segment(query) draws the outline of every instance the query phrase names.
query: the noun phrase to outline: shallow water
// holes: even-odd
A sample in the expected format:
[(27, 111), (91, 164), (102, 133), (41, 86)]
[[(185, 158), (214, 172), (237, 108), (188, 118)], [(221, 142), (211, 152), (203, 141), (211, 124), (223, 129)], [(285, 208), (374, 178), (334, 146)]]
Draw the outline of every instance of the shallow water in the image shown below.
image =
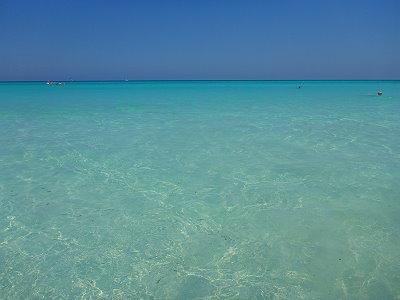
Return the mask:
[[(0, 296), (7, 299), (46, 298), (104, 298), (185, 299), (208, 298), (257, 299), (394, 299), (400, 296), (400, 81), (218, 81), (198, 82), (117, 82), (67, 83), (65, 87), (49, 86), (42, 83), (0, 83)], [(383, 97), (374, 96), (378, 89), (385, 91)]]

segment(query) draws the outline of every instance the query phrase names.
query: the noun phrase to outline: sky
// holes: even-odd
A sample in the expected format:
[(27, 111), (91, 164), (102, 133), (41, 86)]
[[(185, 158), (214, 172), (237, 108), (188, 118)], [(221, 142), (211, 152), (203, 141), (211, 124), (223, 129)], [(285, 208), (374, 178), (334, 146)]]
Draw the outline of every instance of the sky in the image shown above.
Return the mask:
[(226, 0), (159, 0), (106, 0), (61, 0), (57, 1), (27, 0), (0, 0), (0, 81), (59, 80), (118, 80), (123, 79), (140, 80), (163, 79), (386, 79), (400, 79), (400, 0), (394, 0)]

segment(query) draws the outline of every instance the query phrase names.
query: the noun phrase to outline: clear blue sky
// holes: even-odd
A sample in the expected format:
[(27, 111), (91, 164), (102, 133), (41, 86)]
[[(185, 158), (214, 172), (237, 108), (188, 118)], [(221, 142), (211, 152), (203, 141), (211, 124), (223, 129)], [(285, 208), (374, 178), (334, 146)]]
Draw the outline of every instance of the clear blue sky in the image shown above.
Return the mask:
[(0, 0), (0, 80), (44, 80), (49, 79), (64, 80), (70, 77), (76, 80), (131, 79), (400, 79), (400, 0), (395, 0), (275, 0), (212, 0), (159, 1), (153, 0), (109, 1), (79, 0), (50, 1), (32, 0)]

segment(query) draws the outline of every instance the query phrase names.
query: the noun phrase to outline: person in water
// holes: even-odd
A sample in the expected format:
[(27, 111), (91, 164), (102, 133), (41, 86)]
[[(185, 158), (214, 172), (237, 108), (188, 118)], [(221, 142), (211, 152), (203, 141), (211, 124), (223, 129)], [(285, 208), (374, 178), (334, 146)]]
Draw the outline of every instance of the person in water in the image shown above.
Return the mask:
[(380, 96), (384, 95), (383, 94), (383, 92), (379, 90), (378, 92), (377, 90), (377, 95)]

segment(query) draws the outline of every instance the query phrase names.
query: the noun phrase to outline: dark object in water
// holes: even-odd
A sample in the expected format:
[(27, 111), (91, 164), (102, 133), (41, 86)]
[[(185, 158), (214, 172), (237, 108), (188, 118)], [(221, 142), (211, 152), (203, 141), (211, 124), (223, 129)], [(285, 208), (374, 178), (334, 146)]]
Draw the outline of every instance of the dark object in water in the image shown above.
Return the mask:
[(298, 89), (301, 89), (303, 87), (299, 86), (298, 85)]
[(383, 92), (381, 91), (377, 91), (377, 95), (380, 96), (384, 95), (383, 94)]

